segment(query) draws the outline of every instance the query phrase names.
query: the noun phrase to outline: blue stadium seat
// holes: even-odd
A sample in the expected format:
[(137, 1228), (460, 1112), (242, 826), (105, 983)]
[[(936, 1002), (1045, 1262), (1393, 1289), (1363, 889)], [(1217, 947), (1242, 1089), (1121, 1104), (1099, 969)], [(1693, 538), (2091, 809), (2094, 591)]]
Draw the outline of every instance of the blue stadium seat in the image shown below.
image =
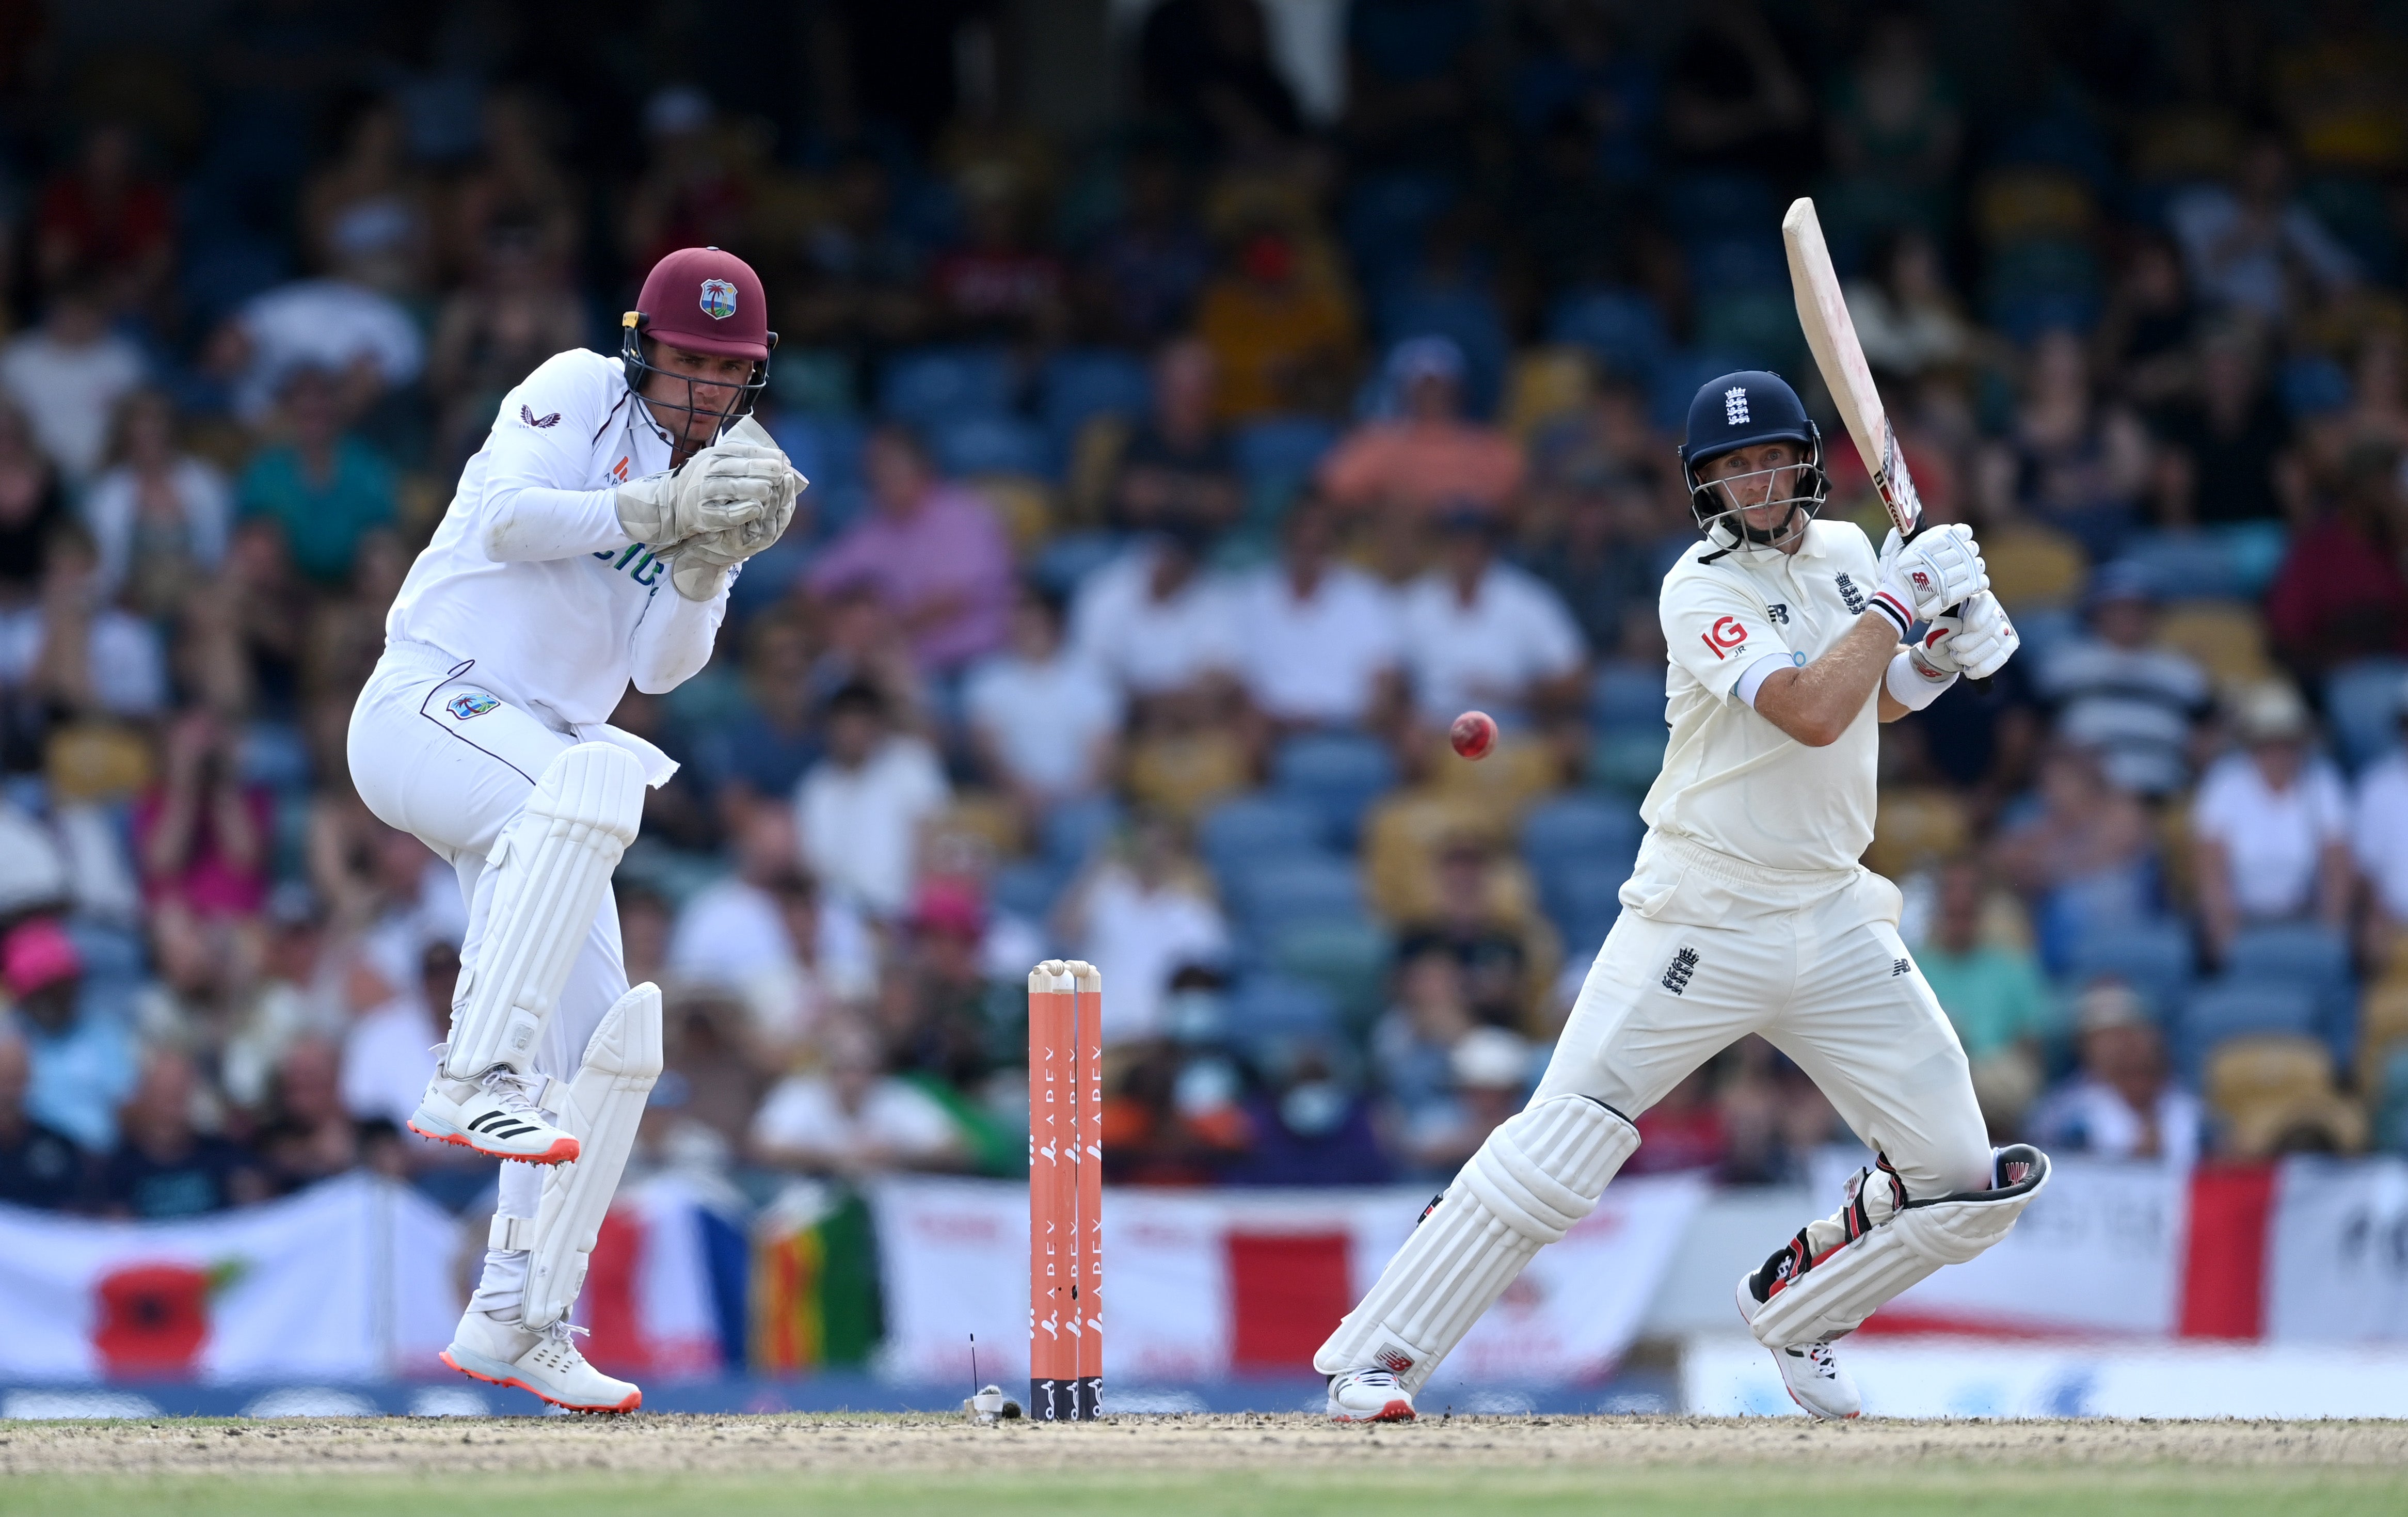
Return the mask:
[(1240, 426), (1231, 438), (1238, 467), (1245, 480), (1251, 504), (1259, 508), (1268, 500), (1282, 508), (1309, 479), (1337, 439), (1338, 430), (1328, 422), (1315, 417), (1270, 417)]
[(1011, 416), (970, 415), (936, 421), (927, 427), (930, 448), (941, 471), (953, 476), (1006, 475), (1048, 476), (1052, 459), (1043, 432), (1034, 424)]
[(1362, 816), (1372, 802), (1398, 783), (1398, 767), (1393, 754), (1385, 743), (1366, 735), (1343, 733), (1314, 733), (1290, 737), (1275, 752), (1271, 765), (1274, 792), (1313, 808), (1323, 819), (1328, 836), (1351, 847)]
[(1590, 710), (1592, 720), (1600, 729), (1662, 731), (1666, 721), (1666, 668), (1659, 663), (1641, 666), (1618, 660), (1604, 663), (1590, 684)]
[(1524, 822), (1522, 835), (1523, 855), (1541, 880), (1564, 869), (1611, 865), (1627, 876), (1644, 829), (1635, 809), (1626, 800), (1575, 791), (1533, 808)]
[(2317, 995), (2310, 989), (2276, 981), (2237, 979), (2228, 976), (2197, 988), (2186, 997), (2173, 1043), (2178, 1066), (2195, 1085), (2204, 1066), (2206, 1052), (2227, 1038), (2246, 1034), (2277, 1033), (2319, 1037)]
[(1599, 861), (1563, 868), (1541, 880), (1541, 899), (1550, 918), (1568, 943), (1600, 944), (1621, 913), (1619, 891), (1629, 876), (1627, 861), (1618, 866)]
[(2066, 977), (2077, 988), (2103, 977), (2120, 980), (2143, 997), (2159, 1020), (2169, 1020), (2179, 1010), (2196, 970), (2190, 932), (2181, 921), (2162, 919), (2134, 923), (2122, 923), (2077, 936), (2070, 947)]
[(2358, 660), (2337, 668), (2326, 678), (2325, 703), (2328, 723), (2344, 764), (2353, 772), (2360, 770), (2396, 745), (2403, 683), (2408, 683), (2408, 661), (2388, 657)]
[(1298, 857), (1327, 857), (1327, 836), (1319, 811), (1297, 799), (1254, 792), (1224, 801), (1204, 817), (1197, 831), (1199, 852), (1225, 887), (1258, 864)]
[(1256, 937), (1268, 938), (1281, 929), (1301, 923), (1352, 923), (1367, 921), (1358, 870), (1351, 860), (1325, 853), (1259, 858), (1220, 877), (1224, 892), (1237, 903), (1247, 930)]
[(1067, 450), (1088, 421), (1101, 414), (1137, 420), (1151, 408), (1151, 380), (1146, 365), (1139, 357), (1115, 350), (1068, 350), (1048, 360), (1040, 376), (1039, 408), (1046, 431), (1057, 450)]
[(1668, 351), (1656, 365), (1649, 380), (1649, 402), (1652, 420), (1677, 434), (1684, 427), (1688, 407), (1700, 386), (1721, 376), (1750, 366), (1745, 355), (1708, 347), (1693, 347)]
[(2321, 990), (2332, 986), (2347, 986), (2351, 979), (2349, 945), (2341, 933), (2317, 923), (2303, 923), (2256, 926), (2237, 934), (2227, 955), (2227, 973), (2234, 978), (2276, 980)]
[(1626, 377), (1642, 379), (1652, 373), (1671, 346), (1660, 310), (1651, 297), (1636, 291), (1598, 288), (1570, 292), (1557, 303), (1547, 322), (1546, 334), (1550, 342), (1574, 344), (1586, 350), (1608, 370)]
[(1119, 535), (1100, 532), (1069, 533), (1054, 537), (1039, 551), (1029, 569), (1031, 576), (1045, 587), (1068, 598), (1074, 595), (1081, 582), (1125, 551), (1125, 542)]
[(1009, 863), (996, 869), (989, 881), (989, 895), (996, 909), (1042, 924), (1069, 878), (1069, 873), (1054, 859), (1040, 857)]
[(1334, 1037), (1340, 1027), (1335, 1001), (1326, 990), (1314, 984), (1274, 974), (1251, 974), (1240, 980), (1226, 1002), (1231, 1041), (1248, 1045), (1276, 1039), (1314, 1039)]
[(1074, 867), (1082, 864), (1109, 841), (1120, 820), (1118, 809), (1109, 795), (1098, 795), (1058, 803), (1048, 810), (1039, 825), (1039, 838), (1043, 854), (1059, 865)]
[(1381, 1010), (1385, 1002), (1395, 945), (1386, 930), (1369, 920), (1334, 920), (1291, 923), (1274, 930), (1268, 937), (1269, 964), (1283, 977), (1319, 987), (1329, 994), (1340, 1013), (1354, 1024), (1365, 1024)]
[(1010, 410), (1018, 380), (1010, 351), (997, 348), (928, 348), (900, 354), (887, 362), (881, 383), (881, 410), (890, 418), (922, 425), (962, 417), (1005, 414)]

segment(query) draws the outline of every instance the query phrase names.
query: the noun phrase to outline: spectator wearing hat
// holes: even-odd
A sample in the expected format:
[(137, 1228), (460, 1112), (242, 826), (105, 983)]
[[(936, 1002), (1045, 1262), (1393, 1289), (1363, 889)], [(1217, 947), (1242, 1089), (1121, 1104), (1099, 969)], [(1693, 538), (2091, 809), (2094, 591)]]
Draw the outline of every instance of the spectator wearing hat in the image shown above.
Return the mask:
[(2345, 784), (2329, 762), (2312, 752), (2310, 716), (2299, 694), (2286, 683), (2268, 682), (2243, 692), (2236, 704), (2234, 724), (2243, 748), (2215, 761), (2202, 779), (2192, 809), (2197, 892), (2210, 952), (2220, 956), (2243, 925), (2313, 919), (2341, 933), (2347, 925), (2355, 880), (2348, 839), (2349, 809)]
[(1514, 1032), (1495, 1025), (1468, 1028), (1447, 1050), (1445, 1066), (1448, 1078), (1444, 1096), (1408, 1112), (1397, 1143), (1415, 1178), (1441, 1184), (1447, 1182), (1496, 1128), (1521, 1109), (1534, 1081), (1533, 1045)]
[(122, 1020), (100, 1009), (87, 994), (81, 955), (57, 921), (36, 917), (13, 927), (0, 942), (0, 970), (12, 1000), (16, 1026), (24, 1041), (32, 1070), (23, 1107), (30, 1119), (65, 1134), (89, 1152), (107, 1152), (117, 1142), (117, 1109), (136, 1084), (138, 1060), (136, 1042)]
[(2204, 1109), (2197, 1095), (2176, 1083), (2170, 1074), (2163, 1037), (2135, 993), (2120, 982), (2106, 980), (2090, 985), (2077, 1003), (2074, 1021), (2079, 1051), (2079, 1070), (2044, 1098), (2031, 1117), (2029, 1138), (2053, 1153), (2077, 1152), (2106, 1159), (2156, 1159), (2178, 1167), (2189, 1167), (2200, 1155)]
[(2044, 661), (2038, 681), (2042, 695), (2055, 706), (2057, 735), (2070, 744), (2099, 751), (2110, 782), (2139, 794), (2164, 795), (2179, 788), (2188, 778), (2193, 728), (2208, 710), (2211, 686), (2203, 669), (2181, 652), (2155, 646), (2157, 594), (2153, 576), (2140, 564), (2123, 561), (2104, 565), (2093, 578), (2088, 595), (2086, 635), (2067, 641)]
[(866, 588), (900, 625), (924, 673), (950, 673), (1004, 643), (1012, 588), (1011, 553), (1002, 524), (985, 500), (960, 485), (941, 480), (921, 440), (904, 426), (889, 424), (874, 432), (865, 446), (863, 461), (875, 508), (837, 538), (807, 573), (803, 585), (812, 597), (826, 601), (850, 589)]
[(31, 1076), (31, 1057), (27, 1043), (14, 1029), (0, 1027), (0, 1203), (46, 1209), (63, 1209), (80, 1196), (87, 1161), (72, 1138), (29, 1115), (26, 1103)]
[(1399, 343), (1390, 357), (1385, 377), (1396, 394), (1397, 416), (1368, 422), (1344, 437), (1322, 465), (1319, 484), (1329, 500), (1348, 509), (1388, 508), (1412, 519), (1426, 519), (1450, 508), (1500, 512), (1521, 485), (1526, 465), (1521, 446), (1502, 429), (1466, 420), (1461, 413), (1467, 365), (1462, 349), (1450, 337), (1424, 336)]
[(1404, 661), (1419, 717), (1440, 729), (1467, 708), (1479, 707), (1508, 722), (1549, 697), (1574, 697), (1586, 665), (1587, 648), (1578, 627), (1558, 595), (1540, 579), (1498, 558), (1496, 549), (1500, 524), (1492, 513), (1474, 508), (1456, 508), (1440, 517), (1441, 550), (1439, 563), (1410, 584), (1401, 596)]

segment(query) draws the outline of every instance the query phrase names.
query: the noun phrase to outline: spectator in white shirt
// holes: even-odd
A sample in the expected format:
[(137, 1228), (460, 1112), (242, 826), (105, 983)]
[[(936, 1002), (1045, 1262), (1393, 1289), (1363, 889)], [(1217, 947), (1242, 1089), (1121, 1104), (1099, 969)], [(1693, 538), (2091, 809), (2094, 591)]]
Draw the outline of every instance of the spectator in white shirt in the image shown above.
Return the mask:
[(425, 345), (418, 328), (401, 303), (367, 285), (342, 277), (290, 282), (253, 297), (212, 341), (211, 366), (233, 377), (233, 409), (245, 422), (256, 425), (268, 420), (289, 378), (307, 368), (339, 375), (347, 412), (357, 415), (385, 392), (416, 380), (425, 363)]
[(2135, 993), (2118, 982), (2102, 980), (2086, 990), (2076, 1006), (2075, 1023), (2080, 1041), (2080, 1071), (2042, 1100), (2029, 1120), (2030, 1138), (2051, 1152), (2078, 1152), (2103, 1159), (2155, 1160), (2186, 1169), (2200, 1157), (2204, 1111), (2200, 1099), (2170, 1078), (2162, 1036)]
[(825, 1057), (818, 1069), (789, 1075), (771, 1090), (752, 1121), (750, 1139), (754, 1158), (764, 1165), (850, 1177), (904, 1170), (947, 1170), (962, 1168), (968, 1156), (959, 1128), (942, 1104), (921, 1087), (885, 1072), (876, 1038), (864, 1027), (846, 1022), (830, 1026), (821, 1039)]
[(1071, 643), (1077, 652), (1111, 677), (1133, 700), (1185, 693), (1237, 669), (1240, 652), (1239, 618), (1228, 584), (1203, 565), (1211, 533), (1200, 521), (1173, 520), (1090, 577), (1077, 593), (1070, 613)]
[(1404, 637), (1395, 593), (1372, 576), (1338, 559), (1335, 522), (1330, 509), (1316, 497), (1299, 503), (1288, 520), (1283, 559), (1249, 576), (1239, 590), (1242, 681), (1256, 709), (1279, 723), (1294, 727), (1363, 727), (1373, 723), (1380, 709), (1393, 704), (1400, 683)]
[(138, 347), (108, 328), (108, 312), (97, 290), (71, 281), (59, 286), (43, 324), (0, 349), (0, 385), (29, 418), (42, 451), (69, 483), (79, 487), (96, 472), (103, 461), (110, 418), (122, 399), (142, 383), (147, 366)]
[(1111, 773), (1123, 712), (1121, 694), (1100, 669), (1064, 642), (1062, 601), (1039, 586), (1024, 584), (1012, 611), (1008, 650), (974, 665), (966, 680), (964, 701), (971, 740), (991, 777), (1032, 816), (1059, 802), (1096, 794)]
[(833, 896), (880, 919), (893, 918), (908, 906), (916, 873), (920, 827), (950, 803), (950, 788), (935, 753), (923, 738), (892, 730), (884, 696), (873, 686), (859, 681), (838, 690), (827, 704), (827, 755), (807, 772), (796, 791), (796, 814), (805, 863)]
[(2089, 636), (2067, 641), (2051, 654), (2038, 672), (2041, 694), (2057, 707), (2057, 731), (2068, 743), (2100, 752), (2112, 783), (2135, 794), (2161, 796), (2179, 788), (2188, 779), (2194, 723), (2207, 712), (2210, 682), (2198, 665), (2181, 652), (2152, 646), (2157, 632), (2156, 590), (2149, 571), (2128, 561), (2102, 565), (2089, 585)]
[(742, 808), (732, 827), (736, 869), (694, 894), (679, 911), (669, 937), (665, 968), (682, 987), (707, 987), (734, 992), (743, 1000), (758, 1037), (770, 1047), (789, 1047), (807, 1036), (818, 1016), (831, 1004), (866, 999), (876, 985), (875, 944), (857, 912), (845, 903), (821, 900), (810, 880), (798, 870), (794, 818), (787, 808), (754, 802)]
[(60, 527), (51, 537), (38, 601), (0, 613), (0, 698), (46, 703), (50, 710), (136, 719), (154, 715), (164, 708), (166, 694), (165, 656), (151, 624), (103, 602), (96, 590), (97, 556), (88, 534), (73, 523)]
[(99, 594), (114, 601), (122, 591), (133, 605), (151, 615), (167, 615), (179, 606), (185, 588), (215, 572), (226, 554), (231, 495), (225, 477), (210, 465), (179, 450), (173, 404), (162, 392), (143, 388), (128, 395), (118, 408), (108, 467), (88, 493), (80, 508), (101, 555)]
[(2211, 304), (2236, 307), (2269, 322), (2282, 322), (2290, 313), (2292, 285), (2302, 280), (2328, 293), (2351, 287), (2358, 279), (2357, 261), (2292, 191), (2287, 158), (2279, 139), (2269, 137), (2253, 144), (2244, 154), (2233, 185), (2203, 185), (2175, 196), (2167, 213), (2196, 289)]
[(2193, 803), (2192, 823), (2197, 840), (2195, 871), (2202, 922), (2212, 952), (2220, 954), (2244, 925), (2311, 918), (2344, 931), (2354, 881), (2348, 841), (2348, 804), (2342, 780), (2328, 763), (2311, 752), (2309, 714), (2297, 694), (2286, 684), (2269, 683), (2245, 692), (2238, 703), (2236, 725), (2244, 747), (2211, 765)]
[[(2350, 838), (2357, 864), (2368, 883), (2372, 957), (2378, 962), (2387, 961), (2386, 944), (2408, 927), (2408, 746), (2397, 747), (2359, 776), (2353, 807)], [(2401, 717), (2408, 719), (2408, 685), (2401, 691)], [(2403, 719), (2403, 736), (2408, 737), (2408, 721)]]
[(1172, 824), (1157, 817), (1141, 817), (1119, 847), (1102, 853), (1067, 893), (1057, 911), (1057, 936), (1075, 944), (1087, 961), (1111, 966), (1113, 986), (1102, 1035), (1110, 1045), (1160, 1035), (1165, 997), (1175, 974), (1189, 964), (1217, 964), (1228, 951), (1228, 930), (1202, 866), (1183, 851)]
[(418, 983), (403, 988), (390, 999), (359, 1014), (343, 1038), (338, 1087), (346, 1111), (357, 1122), (384, 1121), (402, 1127), (418, 1108), (437, 1059), (431, 1050), (446, 1037), (459, 967), (457, 946), (437, 938), (422, 950)]
[(1442, 728), (1467, 708), (1482, 708), (1503, 719), (1526, 713), (1533, 705), (1551, 697), (1576, 698), (1587, 652), (1576, 623), (1555, 592), (1530, 573), (1497, 560), (1493, 546), (1498, 524), (1489, 513), (1459, 509), (1440, 520), (1443, 547), (1440, 563), (1405, 589), (1402, 605), (1405, 659), (1420, 717)]

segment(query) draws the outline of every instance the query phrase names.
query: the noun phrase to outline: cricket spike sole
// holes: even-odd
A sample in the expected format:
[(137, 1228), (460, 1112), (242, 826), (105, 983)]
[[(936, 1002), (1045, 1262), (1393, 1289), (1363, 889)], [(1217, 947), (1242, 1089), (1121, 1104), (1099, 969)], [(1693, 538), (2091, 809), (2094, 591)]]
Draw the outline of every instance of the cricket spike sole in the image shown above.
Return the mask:
[(481, 1147), (464, 1132), (438, 1132), (421, 1125), (415, 1117), (406, 1123), (411, 1133), (430, 1140), (466, 1148), (485, 1157), (540, 1166), (550, 1166), (574, 1162), (580, 1156), (580, 1145), (574, 1137), (565, 1137), (553, 1142), (547, 1150), (536, 1154), (515, 1153)]
[(1361, 1424), (1417, 1421), (1417, 1413), (1409, 1401), (1400, 1398), (1390, 1401), (1374, 1413), (1361, 1414), (1332, 1413), (1331, 1421), (1346, 1424)]
[(455, 1357), (450, 1347), (437, 1353), (441, 1362), (456, 1371), (480, 1381), (525, 1391), (551, 1404), (570, 1411), (597, 1414), (625, 1414), (640, 1410), (642, 1399), (641, 1389), (637, 1389), (616, 1405), (581, 1405), (552, 1395), (497, 1365), (492, 1372), (474, 1367), (482, 1361), (463, 1362)]

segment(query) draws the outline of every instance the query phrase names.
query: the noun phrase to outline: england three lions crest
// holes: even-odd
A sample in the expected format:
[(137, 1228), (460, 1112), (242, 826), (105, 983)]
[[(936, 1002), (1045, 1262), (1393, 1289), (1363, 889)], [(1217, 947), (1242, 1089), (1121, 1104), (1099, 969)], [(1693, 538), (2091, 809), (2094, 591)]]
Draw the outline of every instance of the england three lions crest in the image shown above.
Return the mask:
[(715, 320), (724, 320), (734, 315), (738, 305), (738, 290), (731, 281), (714, 279), (704, 281), (700, 288), (699, 305), (702, 311)]

